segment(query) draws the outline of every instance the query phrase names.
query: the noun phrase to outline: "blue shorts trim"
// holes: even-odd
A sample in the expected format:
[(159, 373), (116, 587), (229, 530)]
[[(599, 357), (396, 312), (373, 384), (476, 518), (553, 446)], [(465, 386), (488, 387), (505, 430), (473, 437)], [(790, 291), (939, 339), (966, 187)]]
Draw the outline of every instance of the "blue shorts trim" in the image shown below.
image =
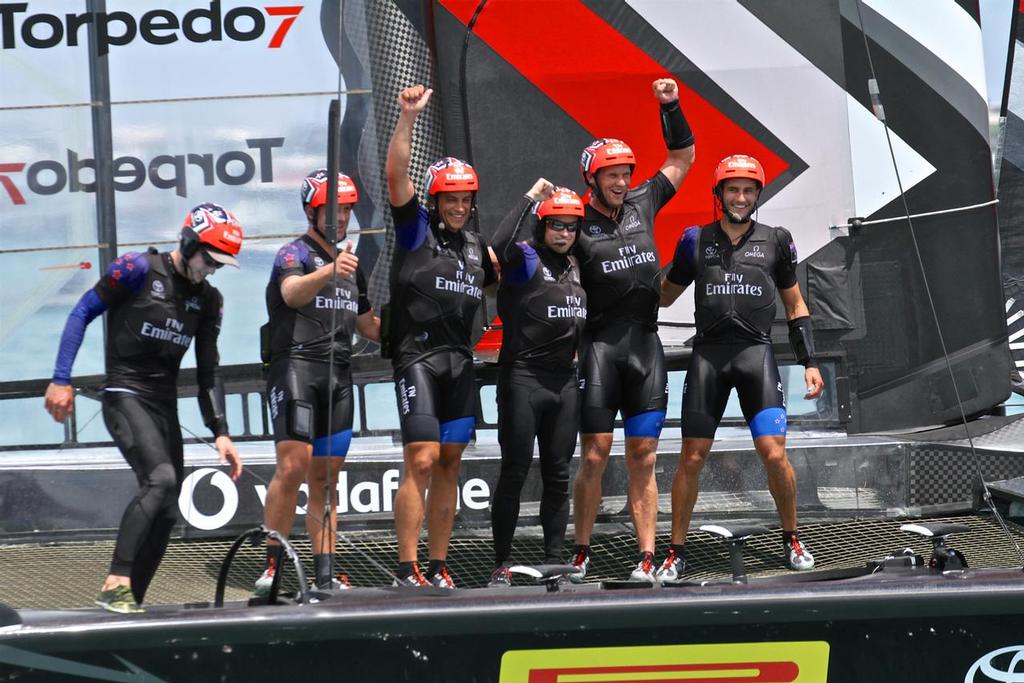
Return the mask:
[(625, 437), (634, 437), (659, 438), (662, 430), (663, 425), (666, 415), (666, 411), (647, 411), (630, 417), (625, 419), (624, 424)]
[(328, 456), (328, 446), (330, 446), (330, 457), (345, 457), (349, 449), (352, 437), (352, 429), (347, 429), (336, 433), (330, 437), (321, 437), (314, 440), (313, 445), (313, 456)]
[(440, 424), (440, 443), (457, 443), (466, 444), (472, 439), (475, 434), (475, 422), (476, 418), (473, 416), (467, 416), (448, 421)]
[(787, 427), (787, 415), (784, 408), (772, 407), (763, 410), (756, 414), (749, 424), (751, 434), (754, 439), (764, 436), (785, 436)]

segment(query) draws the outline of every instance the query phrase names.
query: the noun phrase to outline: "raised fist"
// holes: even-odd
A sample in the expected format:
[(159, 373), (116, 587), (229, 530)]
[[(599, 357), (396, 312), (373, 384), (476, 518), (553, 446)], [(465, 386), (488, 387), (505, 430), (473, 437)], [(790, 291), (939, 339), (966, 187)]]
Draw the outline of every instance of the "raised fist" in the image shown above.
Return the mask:
[(419, 113), (426, 107), (434, 90), (426, 88), (423, 84), (418, 84), (402, 90), (399, 94), (398, 100), (402, 113)]
[(533, 200), (539, 202), (549, 199), (553, 195), (554, 186), (551, 182), (543, 178), (539, 178), (527, 193), (527, 195)]
[(652, 84), (652, 88), (656, 97), (660, 103), (669, 103), (679, 99), (678, 88), (676, 82), (670, 78), (663, 78), (655, 80)]

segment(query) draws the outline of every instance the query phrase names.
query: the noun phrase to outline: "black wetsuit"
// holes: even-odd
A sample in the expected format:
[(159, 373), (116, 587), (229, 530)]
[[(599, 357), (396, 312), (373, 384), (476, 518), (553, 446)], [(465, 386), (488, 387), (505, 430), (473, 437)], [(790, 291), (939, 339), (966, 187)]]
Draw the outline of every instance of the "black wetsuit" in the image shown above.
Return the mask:
[(130, 578), (136, 600), (141, 603), (160, 562), (178, 515), (177, 502), (183, 476), (183, 446), (177, 414), (177, 377), (182, 357), (195, 338), (200, 407), (205, 423), (216, 436), (227, 435), (223, 391), (217, 379), (217, 346), (223, 302), (219, 291), (206, 282), (194, 285), (174, 270), (169, 253), (129, 253), (114, 260), (98, 284), (81, 298), (65, 326), (53, 382), (69, 384), (72, 364), (89, 321), (107, 311), (106, 381), (103, 402), (103, 417), (113, 439), (136, 475), (140, 488), (124, 512), (109, 573)]
[(588, 318), (585, 334), (580, 346), (580, 376), (583, 389), (581, 431), (585, 433), (612, 433), (615, 414), (621, 410), (627, 436), (659, 437), (667, 405), (667, 378), (662, 347), (657, 334), (657, 318), (660, 293), (660, 260), (654, 238), (655, 214), (675, 195), (675, 188), (665, 175), (660, 172), (628, 193), (616, 221), (587, 206), (575, 252), (579, 258), (582, 283), (588, 295)]
[(797, 253), (791, 236), (787, 230), (754, 222), (735, 247), (717, 222), (702, 227), (688, 227), (680, 237), (667, 280), (684, 287), (694, 284), (696, 335), (690, 366), (685, 380), (682, 413), (683, 437), (712, 438), (722, 417), (731, 388), (736, 387), (743, 412), (753, 436), (784, 435), (786, 431), (785, 397), (777, 365), (771, 347), (771, 326), (775, 315), (777, 289), (786, 289), (796, 284)]
[(331, 256), (308, 234), (279, 249), (266, 291), (266, 303), (270, 321), (270, 367), (267, 384), (267, 394), (276, 442), (295, 440), (313, 444), (313, 454), (346, 457), (351, 440), (353, 416), (352, 386), (350, 364), (352, 341), (357, 317), (370, 310), (365, 279), (359, 268), (352, 276), (329, 279), (310, 301), (299, 309), (288, 306), (281, 295), (281, 285), (287, 277), (308, 275), (331, 261)]
[(498, 311), (503, 327), (497, 394), (502, 465), (491, 503), (492, 527), (497, 566), (509, 559), (520, 508), (520, 495), (533, 458), (535, 440), (538, 446), (543, 487), (540, 508), (546, 562), (562, 563), (569, 510), (569, 465), (577, 443), (578, 391), (574, 357), (587, 315), (585, 295), (574, 256), (557, 254), (534, 241), (516, 241), (517, 237), (526, 237), (537, 221), (531, 200), (523, 198), (503, 221), (494, 237), (494, 245), (502, 270), (502, 281), (498, 293)]
[(497, 280), (485, 245), (480, 235), (467, 230), (451, 231), (439, 228), (414, 196), (405, 206), (392, 208), (396, 237), (391, 273), (390, 334), (396, 391), (404, 444), (419, 442), (468, 443), (474, 434), (478, 400), (471, 343), (474, 320), (483, 297), (483, 288)]

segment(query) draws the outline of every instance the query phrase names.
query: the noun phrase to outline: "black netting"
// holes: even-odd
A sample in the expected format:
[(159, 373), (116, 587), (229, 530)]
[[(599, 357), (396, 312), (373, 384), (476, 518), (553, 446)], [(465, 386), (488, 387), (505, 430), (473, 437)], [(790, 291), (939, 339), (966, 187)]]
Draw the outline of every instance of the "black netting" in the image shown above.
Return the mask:
[[(0, 586), (0, 602), (18, 608), (64, 608), (90, 606), (109, 564), (112, 541), (12, 545), (0, 547), (0, 566), (4, 566), (4, 580)], [(864, 567), (865, 562), (908, 547), (926, 558), (932, 553), (929, 540), (899, 531), (899, 525), (907, 520), (865, 519), (802, 525), (800, 538), (813, 552), (820, 570)], [(179, 541), (172, 543), (146, 598), (150, 604), (173, 604), (212, 601), (218, 572), (231, 541)], [(338, 564), (355, 586), (378, 586), (390, 583), (389, 571), (395, 566), (396, 546), (393, 534), (382, 532), (345, 533), (338, 541)], [(964, 553), (973, 567), (1000, 568), (1019, 566), (1015, 550), (995, 521), (988, 517), (960, 516), (931, 520), (967, 524), (971, 531), (954, 536), (951, 545)], [(593, 536), (593, 560), (587, 578), (588, 582), (625, 578), (637, 561), (635, 538), (621, 525), (611, 525)], [(487, 584), (494, 556), (488, 531), (482, 530), (452, 539), (448, 564), (459, 587), (472, 588)], [(727, 545), (706, 533), (694, 530), (687, 543), (688, 580), (727, 580), (730, 576)], [(746, 567), (750, 577), (787, 573), (783, 565), (780, 532), (751, 539), (747, 544)], [(247, 600), (262, 568), (264, 549), (245, 545), (239, 553), (229, 575), (226, 600)], [(538, 528), (524, 528), (517, 533), (514, 560), (520, 563), (540, 563), (544, 557)], [(301, 539), (294, 541), (308, 575), (312, 575), (309, 541)], [(655, 546), (659, 560), (667, 553), (668, 533), (660, 533)], [(286, 568), (282, 586), (287, 592), (296, 590), (295, 573)], [(1011, 526), (1019, 544), (1024, 539), (1021, 527)], [(420, 557), (428, 555), (425, 543), (420, 546)]]

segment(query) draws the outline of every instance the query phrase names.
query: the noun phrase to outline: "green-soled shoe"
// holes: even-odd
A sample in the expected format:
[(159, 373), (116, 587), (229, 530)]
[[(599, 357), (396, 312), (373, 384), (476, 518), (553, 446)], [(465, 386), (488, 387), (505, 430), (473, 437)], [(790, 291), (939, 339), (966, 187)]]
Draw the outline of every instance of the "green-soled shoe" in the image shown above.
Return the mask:
[(137, 604), (134, 598), (131, 587), (122, 585), (106, 591), (101, 591), (95, 601), (96, 605), (108, 611), (123, 614), (130, 614), (143, 613), (144, 609)]

